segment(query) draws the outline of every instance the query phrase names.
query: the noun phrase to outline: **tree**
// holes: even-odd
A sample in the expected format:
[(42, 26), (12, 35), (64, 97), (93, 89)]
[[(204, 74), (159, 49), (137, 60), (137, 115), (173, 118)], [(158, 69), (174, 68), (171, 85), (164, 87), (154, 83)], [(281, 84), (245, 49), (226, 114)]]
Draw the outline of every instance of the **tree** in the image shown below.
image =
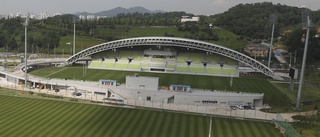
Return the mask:
[(0, 34), (0, 48), (4, 47), (6, 43), (6, 38), (1, 32)]
[[(314, 109), (314, 110), (316, 114), (318, 110), (318, 106), (316, 105), (315, 104)], [(314, 113), (314, 115), (315, 115), (315, 114)]]
[(17, 49), (18, 45), (15, 39), (14, 38), (10, 38), (7, 43), (6, 51), (10, 51), (16, 49)]
[[(305, 41), (305, 36), (306, 30), (300, 29), (295, 29), (290, 33), (286, 35), (284, 42), (288, 47), (289, 52), (295, 53), (293, 52), (297, 51), (297, 58), (302, 59), (304, 49)], [(317, 31), (315, 28), (311, 28), (310, 31), (309, 42), (307, 56), (307, 63), (312, 63), (316, 61), (316, 60), (320, 58), (320, 38), (318, 34), (317, 36)]]

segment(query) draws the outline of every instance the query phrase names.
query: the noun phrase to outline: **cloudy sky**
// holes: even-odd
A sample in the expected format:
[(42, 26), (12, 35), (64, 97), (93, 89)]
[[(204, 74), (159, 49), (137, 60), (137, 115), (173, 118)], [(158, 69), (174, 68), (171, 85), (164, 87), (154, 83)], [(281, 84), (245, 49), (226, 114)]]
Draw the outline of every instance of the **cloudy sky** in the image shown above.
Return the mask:
[[(59, 13), (72, 13), (85, 11), (90, 12), (98, 12), (111, 9), (117, 7), (121, 7), (128, 8), (136, 6), (142, 6), (150, 10), (178, 11), (184, 11), (188, 13), (198, 14), (205, 15), (211, 15), (223, 12), (236, 5), (240, 3), (251, 3), (262, 2), (266, 0), (0, 0), (0, 13), (15, 13), (19, 12), (24, 13), (30, 12), (36, 14), (43, 12), (46, 12), (50, 14)], [(313, 10), (317, 10), (320, 9), (320, 0), (270, 0), (267, 2), (279, 3), (283, 5), (298, 6), (305, 6)]]

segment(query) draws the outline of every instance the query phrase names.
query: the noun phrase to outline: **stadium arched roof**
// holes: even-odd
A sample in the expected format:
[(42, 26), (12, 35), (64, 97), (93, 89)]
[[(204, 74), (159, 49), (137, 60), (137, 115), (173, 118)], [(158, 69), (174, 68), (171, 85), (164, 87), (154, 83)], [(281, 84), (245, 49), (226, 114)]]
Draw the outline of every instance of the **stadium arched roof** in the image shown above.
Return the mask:
[(151, 45), (158, 46), (170, 46), (183, 47), (187, 48), (200, 50), (221, 55), (238, 61), (250, 66), (260, 72), (275, 79), (282, 79), (279, 75), (274, 74), (272, 70), (263, 64), (248, 56), (234, 50), (221, 46), (211, 43), (195, 40), (182, 38), (170, 37), (140, 37), (136, 38), (131, 38), (112, 41), (93, 46), (79, 52), (69, 58), (59, 66), (66, 66), (72, 64), (78, 60), (93, 54), (103, 51), (120, 48), (126, 47)]

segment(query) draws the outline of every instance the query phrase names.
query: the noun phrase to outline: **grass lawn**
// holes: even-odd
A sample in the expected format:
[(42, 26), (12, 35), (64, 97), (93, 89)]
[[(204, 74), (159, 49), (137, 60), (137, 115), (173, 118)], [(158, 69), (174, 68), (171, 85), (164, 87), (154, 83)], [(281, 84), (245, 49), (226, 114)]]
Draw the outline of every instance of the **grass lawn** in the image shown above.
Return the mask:
[(292, 123), (293, 127), (298, 131), (301, 132), (302, 130), (302, 136), (305, 137), (319, 137), (320, 135), (320, 125), (319, 127), (320, 119), (320, 115), (316, 115), (318, 116), (296, 116), (294, 117), (302, 122), (296, 122)]
[[(99, 39), (90, 38), (86, 37), (81, 37), (77, 36), (76, 39), (76, 43), (75, 47), (76, 49), (76, 53), (90, 47), (94, 46), (98, 44), (104, 43), (104, 41)], [(59, 42), (59, 47), (57, 47), (55, 52), (58, 53), (71, 54), (71, 53), (73, 46), (73, 36), (65, 36), (61, 38)], [(69, 43), (70, 41), (70, 44), (69, 45), (65, 43)], [(53, 53), (53, 51), (49, 51), (52, 53)]]
[(187, 32), (182, 32), (178, 31), (176, 27), (144, 27), (139, 28), (135, 27), (137, 28), (131, 28), (127, 34), (127, 38), (139, 37), (152, 36), (164, 36), (166, 32), (167, 33), (173, 35), (176, 37), (183, 37), (186, 33)]
[[(302, 90), (301, 94), (301, 98), (302, 104), (303, 102), (302, 108), (305, 110), (314, 110), (315, 105), (316, 105), (320, 106), (320, 89), (315, 87), (314, 87), (304, 84)], [(274, 83), (274, 85), (286, 94), (286, 95), (294, 100), (296, 100), (298, 89), (299, 85), (297, 84), (296, 83), (293, 91), (289, 91), (289, 83)], [(307, 103), (303, 103), (304, 102), (309, 102)], [(316, 101), (317, 100), (319, 101)], [(315, 102), (312, 102), (313, 101)]]
[[(301, 101), (302, 101), (319, 100), (320, 98), (320, 89), (315, 87), (309, 86), (305, 84), (304, 84), (302, 89), (301, 96)], [(297, 95), (299, 85), (297, 84), (295, 84), (294, 89), (293, 91), (289, 91), (289, 85), (291, 84), (287, 83), (275, 83), (276, 86), (283, 91), (291, 98), (295, 99)]]
[[(157, 27), (159, 28), (153, 27), (142, 27), (140, 28), (131, 28), (127, 34), (127, 38), (134, 37), (156, 36), (164, 36), (165, 33), (172, 35), (175, 37), (184, 37), (188, 35), (192, 35), (188, 32), (184, 32), (178, 31), (179, 30), (175, 27)], [(218, 35), (219, 39), (218, 41), (208, 41), (206, 42), (211, 42), (225, 47), (238, 50), (239, 49), (243, 48), (248, 43), (246, 40), (240, 39), (240, 37), (224, 29), (220, 28), (214, 28), (213, 31), (215, 33)]]
[[(209, 133), (209, 129), (210, 117), (201, 115), (186, 114), (151, 110), (109, 107), (98, 105), (75, 103), (60, 101), (37, 99), (0, 95), (0, 130), (1, 136), (22, 136), (26, 137), (41, 136), (71, 136), (92, 137), (96, 136), (115, 137), (207, 137)], [(271, 123), (267, 122), (250, 121), (233, 119), (219, 118), (213, 117), (212, 122), (212, 129), (211, 136), (216, 137), (280, 137), (279, 131)]]
[(224, 29), (219, 28), (215, 28), (214, 31), (214, 33), (218, 34), (219, 38), (219, 41), (214, 41), (213, 43), (229, 48), (236, 50), (239, 50), (245, 47), (248, 43), (246, 40), (239, 38), (241, 37), (236, 35), (231, 32)]
[[(129, 31), (125, 33), (125, 37), (124, 35), (124, 31), (120, 29), (121, 30), (112, 30), (112, 33), (110, 32), (111, 30), (104, 30), (102, 31), (107, 31), (111, 35), (115, 36), (116, 39), (131, 38), (139, 37), (158, 36), (165, 36), (165, 34), (173, 35), (174, 37), (178, 37), (182, 38), (187, 36), (188, 35), (192, 35), (188, 32), (184, 32), (178, 31), (179, 30), (175, 27), (134, 27), (129, 30)], [(224, 29), (218, 28), (214, 28), (213, 32), (220, 36), (218, 41), (206, 41), (209, 42), (214, 43), (228, 48), (235, 49), (239, 49), (244, 47), (247, 43), (246, 41), (239, 38), (240, 37)], [(76, 36), (76, 53), (89, 47), (99, 44), (101, 44), (108, 41), (92, 38), (86, 37)], [(60, 38), (59, 42), (59, 46), (56, 47), (55, 52), (58, 53), (71, 54), (73, 42), (73, 37), (74, 36), (70, 35), (69, 36), (65, 36)], [(49, 52), (52, 54), (54, 52), (53, 50)], [(71, 44), (67, 44), (65, 43), (70, 43)]]
[(109, 79), (116, 80), (120, 83), (125, 83), (125, 76), (132, 75), (136, 73), (142, 76), (148, 76), (159, 77), (160, 86), (168, 86), (171, 84), (176, 84), (189, 85), (193, 88), (207, 89), (214, 90), (222, 90), (243, 92), (260, 93), (264, 93), (264, 103), (267, 103), (274, 107), (273, 111), (282, 111), (291, 109), (289, 104), (292, 100), (289, 98), (275, 86), (268, 81), (268, 79), (256, 78), (233, 78), (232, 87), (230, 85), (230, 78), (226, 77), (203, 76), (195, 75), (170, 74), (164, 73), (135, 72), (129, 71), (102, 70), (96, 69), (87, 69), (86, 72), (87, 76), (83, 76), (83, 67), (67, 67), (65, 68), (48, 68), (36, 70), (31, 72), (31, 74), (36, 75), (42, 77), (61, 78), (65, 78), (83, 80), (97, 81), (100, 79)]

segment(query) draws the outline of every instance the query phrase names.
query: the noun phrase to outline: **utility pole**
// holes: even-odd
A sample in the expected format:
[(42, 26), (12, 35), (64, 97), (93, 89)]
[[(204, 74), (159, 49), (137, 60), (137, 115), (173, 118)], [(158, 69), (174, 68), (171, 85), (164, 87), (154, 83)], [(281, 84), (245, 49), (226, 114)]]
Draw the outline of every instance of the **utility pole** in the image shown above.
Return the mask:
[(297, 96), (296, 106), (296, 110), (299, 110), (300, 108), (300, 102), (302, 89), (303, 85), (304, 77), (305, 65), (307, 53), (308, 46), (309, 36), (310, 26), (311, 20), (309, 19), (309, 15), (307, 12), (306, 19), (306, 24), (307, 30), (305, 42), (304, 52), (303, 57), (301, 71), (299, 85)]

